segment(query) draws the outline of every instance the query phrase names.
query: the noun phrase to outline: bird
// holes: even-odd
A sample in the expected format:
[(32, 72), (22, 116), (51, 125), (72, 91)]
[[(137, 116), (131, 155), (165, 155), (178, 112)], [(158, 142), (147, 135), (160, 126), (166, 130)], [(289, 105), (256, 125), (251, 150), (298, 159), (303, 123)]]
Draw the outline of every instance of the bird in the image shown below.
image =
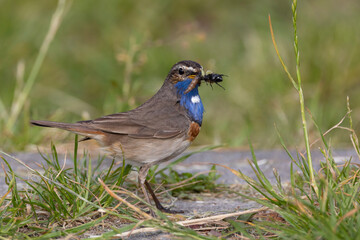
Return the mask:
[[(211, 80), (215, 76), (222, 78), (222, 74), (218, 75), (214, 74), (207, 76), (204, 72), (203, 68), (199, 63), (188, 60), (184, 60), (173, 65), (163, 84), (156, 94), (144, 103), (136, 108), (126, 112), (122, 112), (104, 116), (93, 120), (80, 121), (75, 123), (68, 123), (36, 120), (32, 120), (31, 124), (37, 126), (63, 129), (85, 137), (85, 140), (91, 139), (95, 139), (106, 153), (111, 156), (121, 158), (125, 158), (126, 162), (132, 165), (139, 166), (138, 179), (139, 184), (147, 202), (151, 205), (149, 193), (154, 201), (156, 208), (163, 212), (174, 213), (170, 209), (163, 207), (146, 179), (150, 167), (171, 160), (186, 150), (199, 134), (202, 124), (204, 112), (204, 107), (198, 89), (202, 80), (212, 83)], [(216, 79), (216, 84), (219, 80), (220, 79)]]

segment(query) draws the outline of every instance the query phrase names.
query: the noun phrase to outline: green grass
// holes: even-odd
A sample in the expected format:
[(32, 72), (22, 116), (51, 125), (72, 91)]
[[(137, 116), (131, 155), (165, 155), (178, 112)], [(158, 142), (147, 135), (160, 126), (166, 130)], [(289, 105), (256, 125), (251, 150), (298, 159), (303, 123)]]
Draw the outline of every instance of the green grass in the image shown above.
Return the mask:
[[(0, 1), (0, 52), (2, 56), (0, 67), (0, 135), (0, 145), (6, 150), (18, 150), (25, 149), (32, 145), (47, 142), (49, 131), (37, 128), (30, 128), (28, 119), (42, 119), (60, 121), (76, 121), (127, 110), (139, 105), (154, 94), (161, 85), (172, 64), (183, 59), (192, 59), (198, 61), (207, 69), (228, 75), (224, 82), (225, 91), (215, 86), (214, 90), (204, 85), (200, 90), (206, 111), (201, 133), (194, 144), (214, 144), (225, 143), (231, 146), (247, 146), (247, 136), (251, 136), (257, 148), (277, 147), (277, 136), (271, 127), (274, 123), (281, 126), (284, 137), (294, 147), (300, 144), (301, 124), (294, 93), (287, 82), (282, 80), (284, 75), (274, 54), (266, 18), (270, 12), (277, 34), (277, 38), (284, 60), (294, 67), (292, 43), (288, 39), (292, 25), (289, 21), (288, 1), (274, 2), (270, 1), (206, 2), (189, 0), (165, 2), (157, 1), (148, 6), (148, 1), (122, 1), (110, 0), (103, 3), (94, 0), (86, 1), (68, 1), (59, 27), (23, 106), (16, 119), (11, 118), (12, 131), (7, 128), (12, 105), (19, 100), (14, 91), (30, 83), (29, 78), (48, 30), (52, 16), (58, 2), (42, 0), (36, 4), (20, 1)], [(360, 31), (356, 24), (360, 21), (358, 0), (350, 0), (340, 6), (334, 1), (319, 0), (314, 3), (306, 1), (301, 5), (302, 14), (298, 21), (301, 34), (302, 70), (307, 107), (316, 114), (319, 125), (325, 129), (332, 127), (344, 114), (345, 96), (351, 96), (353, 116), (359, 116), (360, 102), (358, 79), (360, 54)], [(347, 147), (346, 136), (332, 134), (332, 142)], [(71, 142), (71, 135), (60, 135), (53, 137), (54, 143)], [(24, 67), (22, 84), (16, 81), (17, 64)], [(309, 140), (316, 139), (316, 128), (310, 121), (309, 126)], [(356, 122), (353, 129), (358, 130), (360, 125)]]
[[(360, 194), (359, 190), (360, 184), (360, 171), (359, 164), (352, 163), (353, 159), (348, 159), (344, 165), (337, 165), (332, 155), (332, 150), (324, 134), (311, 114), (311, 119), (319, 134), (322, 141), (320, 149), (323, 154), (324, 159), (321, 163), (321, 168), (318, 172), (314, 171), (310, 151), (310, 143), (308, 139), (308, 132), (300, 73), (299, 45), (297, 31), (297, 0), (292, 2), (294, 37), (294, 46), (296, 61), (296, 76), (295, 80), (288, 71), (278, 51), (270, 20), (270, 26), (275, 48), (284, 69), (299, 95), (300, 111), (302, 117), (306, 155), (299, 151), (296, 158), (291, 155), (280, 133), (278, 133), (282, 145), (292, 161), (290, 171), (291, 181), (288, 187), (282, 186), (279, 173), (275, 169), (274, 173), (277, 183), (274, 187), (259, 168), (253, 147), (249, 144), (253, 154), (252, 162), (250, 163), (258, 179), (249, 178), (241, 172), (232, 171), (248, 183), (256, 191), (263, 197), (252, 197), (240, 193), (238, 194), (266, 206), (274, 213), (279, 216), (276, 221), (273, 214), (268, 213), (269, 217), (264, 221), (231, 221), (234, 229), (231, 233), (238, 232), (250, 238), (256, 238), (260, 236), (269, 236), (280, 239), (360, 239), (360, 234), (358, 230), (360, 226)], [(345, 119), (349, 120), (347, 125), (340, 125), (350, 136), (350, 142), (360, 158), (359, 142), (353, 127), (353, 121), (348, 97), (347, 102), (347, 113), (341, 123)]]
[[(72, 235), (79, 236), (102, 225), (103, 229), (98, 230), (94, 235), (103, 235), (101, 239), (110, 238), (114, 235), (130, 230), (136, 226), (154, 227), (181, 236), (199, 238), (198, 233), (175, 224), (165, 215), (154, 209), (157, 213), (159, 218), (155, 219), (146, 213), (145, 209), (150, 206), (133, 193), (138, 191), (134, 180), (126, 180), (132, 166), (124, 164), (115, 168), (115, 159), (108, 168), (101, 168), (105, 157), (92, 161), (85, 152), (82, 158), (78, 159), (78, 140), (76, 136), (73, 159), (66, 157), (67, 161), (73, 161), (73, 167), (68, 167), (65, 163), (61, 163), (55, 145), (51, 147), (52, 151), (50, 156), (43, 155), (44, 162), (39, 170), (35, 170), (25, 165), (21, 160), (1, 151), (1, 155), (9, 157), (11, 163), (2, 158), (6, 166), (3, 167), (5, 175), (5, 181), (8, 186), (8, 191), (0, 200), (0, 238), (24, 239), (28, 237), (35, 239), (46, 239)], [(166, 189), (175, 196), (180, 192), (184, 194), (195, 192), (206, 192), (213, 191), (216, 187), (214, 181), (219, 177), (214, 166), (208, 174), (204, 173), (196, 175), (188, 173), (179, 174), (172, 170), (172, 166), (184, 160), (194, 153), (190, 153), (165, 167), (159, 170), (157, 166), (152, 168), (148, 177), (152, 184), (156, 184), (155, 177), (164, 185), (178, 183), (173, 189)], [(16, 174), (10, 166), (14, 160), (26, 167), (33, 175), (29, 178), (24, 178)], [(22, 182), (24, 187), (18, 188), (18, 181)], [(196, 152), (204, 151), (212, 148), (205, 148)], [(207, 238), (199, 236), (202, 240)], [(93, 167), (92, 163), (97, 163)], [(118, 200), (123, 203), (119, 204)]]

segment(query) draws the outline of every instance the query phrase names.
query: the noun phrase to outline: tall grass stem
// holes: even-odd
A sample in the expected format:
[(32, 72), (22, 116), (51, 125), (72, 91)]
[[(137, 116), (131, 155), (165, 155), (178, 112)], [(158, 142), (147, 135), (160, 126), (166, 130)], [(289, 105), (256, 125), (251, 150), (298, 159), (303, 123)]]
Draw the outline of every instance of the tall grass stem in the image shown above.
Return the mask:
[(312, 187), (318, 197), (318, 188), (315, 180), (313, 167), (311, 154), (310, 147), (309, 138), (307, 129), (307, 125), (305, 113), (305, 104), (303, 92), (301, 85), (300, 62), (300, 55), (298, 46), (297, 23), (297, 0), (293, 0), (292, 5), (293, 22), (294, 34), (294, 48), (296, 59), (296, 77), (297, 83), (293, 78), (286, 65), (282, 59), (277, 47), (271, 22), (271, 18), (269, 14), (269, 26), (273, 44), (277, 55), (289, 79), (292, 83), (294, 87), (297, 91), (299, 95), (300, 108), (303, 130), (306, 151), (307, 155), (306, 160), (307, 158), (307, 167), (309, 171), (309, 180)]
[(50, 45), (53, 40), (58, 29), (61, 24), (63, 17), (65, 12), (66, 0), (59, 0), (57, 7), (52, 17), (49, 29), (42, 44), (33, 66), (25, 84), (24, 87), (19, 94), (17, 99), (15, 99), (12, 105), (10, 114), (7, 122), (6, 123), (6, 128), (11, 132), (13, 132), (14, 127), (19, 116), (29, 95), (34, 84), (49, 48)]
[(307, 128), (307, 124), (305, 112), (305, 107), (303, 91), (301, 85), (300, 62), (300, 55), (298, 46), (297, 23), (297, 0), (293, 0), (292, 7), (293, 18), (294, 38), (294, 48), (296, 59), (296, 72), (298, 87), (298, 91), (301, 111), (301, 115), (302, 121), (305, 144), (307, 156), (307, 162), (309, 170), (310, 182), (310, 183), (314, 190), (317, 196), (318, 196), (318, 188), (316, 182), (314, 178), (314, 173), (312, 160), (309, 140)]

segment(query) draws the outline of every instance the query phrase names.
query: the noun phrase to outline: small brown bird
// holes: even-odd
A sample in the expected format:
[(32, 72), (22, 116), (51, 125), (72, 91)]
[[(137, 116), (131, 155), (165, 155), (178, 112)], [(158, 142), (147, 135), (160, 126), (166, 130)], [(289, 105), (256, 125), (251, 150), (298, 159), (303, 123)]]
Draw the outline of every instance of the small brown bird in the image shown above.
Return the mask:
[(67, 123), (44, 121), (31, 121), (32, 124), (37, 126), (58, 128), (73, 132), (86, 137), (86, 139), (93, 139), (97, 140), (106, 152), (112, 156), (121, 158), (125, 157), (126, 161), (133, 165), (140, 166), (138, 177), (139, 183), (147, 202), (151, 204), (148, 194), (145, 188), (146, 187), (151, 195), (157, 208), (162, 211), (172, 212), (162, 206), (152, 190), (146, 178), (149, 168), (154, 165), (167, 161), (177, 156), (187, 149), (191, 143), (198, 135), (201, 127), (204, 109), (198, 90), (202, 80), (212, 83), (217, 83), (222, 81), (222, 74), (217, 74), (205, 75), (201, 65), (193, 61), (182, 61), (175, 64), (171, 69), (162, 86), (156, 94), (143, 104), (135, 109), (125, 112), (105, 116), (94, 120), (82, 121), (75, 123)]

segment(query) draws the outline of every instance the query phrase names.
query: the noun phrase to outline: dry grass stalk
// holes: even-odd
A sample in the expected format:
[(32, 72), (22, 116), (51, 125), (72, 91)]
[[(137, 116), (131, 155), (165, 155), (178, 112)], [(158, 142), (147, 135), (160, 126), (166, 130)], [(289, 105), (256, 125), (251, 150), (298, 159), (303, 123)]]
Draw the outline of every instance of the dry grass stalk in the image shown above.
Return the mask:
[(130, 208), (146, 219), (150, 219), (153, 217), (148, 214), (144, 212), (127, 201), (122, 198), (116, 194), (110, 189), (109, 189), (101, 179), (98, 179), (98, 180), (100, 183), (109, 194), (114, 198), (118, 200), (123, 203)]
[[(183, 226), (202, 225), (217, 222), (230, 217), (234, 217), (242, 215), (260, 212), (269, 209), (266, 207), (260, 207), (262, 208), (253, 209), (231, 213), (212, 216), (203, 218), (180, 221), (179, 221), (175, 223)], [(115, 235), (114, 238), (120, 238), (129, 237), (129, 234), (148, 233), (153, 233), (159, 231), (159, 229), (153, 228), (140, 228), (142, 229), (138, 229), (130, 231)]]

